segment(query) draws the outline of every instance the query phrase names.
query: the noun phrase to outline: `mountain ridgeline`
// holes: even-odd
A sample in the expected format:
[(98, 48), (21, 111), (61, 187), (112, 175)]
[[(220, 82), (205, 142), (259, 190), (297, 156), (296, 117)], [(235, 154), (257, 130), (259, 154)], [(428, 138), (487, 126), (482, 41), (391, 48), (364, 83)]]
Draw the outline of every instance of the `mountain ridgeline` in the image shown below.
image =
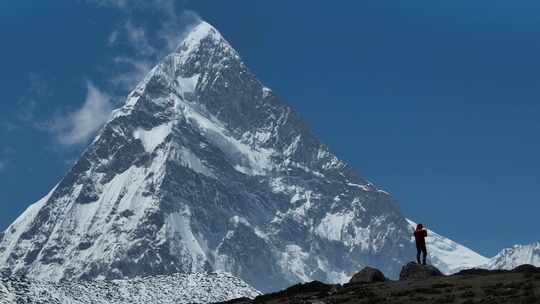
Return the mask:
[(502, 250), (495, 256), (488, 261), (483, 267), (490, 269), (497, 269), (510, 270), (515, 268), (521, 265), (528, 264), (540, 267), (540, 242), (524, 245), (515, 245), (510, 248), (506, 248)]
[(355, 272), (369, 264), (396, 278), (403, 264), (412, 259), (415, 251), (411, 242), (410, 227), (391, 196), (358, 175), (328, 150), (290, 107), (280, 101), (274, 92), (262, 85), (226, 40), (209, 24), (202, 22), (193, 27), (176, 51), (164, 58), (129, 95), (124, 105), (117, 109), (75, 165), (50, 193), (27, 209), (5, 232), (0, 244), (0, 267), (12, 274), (23, 274), (37, 280), (115, 279), (186, 272), (218, 271), (235, 274), (261, 291), (277, 290), (301, 281), (345, 282)]

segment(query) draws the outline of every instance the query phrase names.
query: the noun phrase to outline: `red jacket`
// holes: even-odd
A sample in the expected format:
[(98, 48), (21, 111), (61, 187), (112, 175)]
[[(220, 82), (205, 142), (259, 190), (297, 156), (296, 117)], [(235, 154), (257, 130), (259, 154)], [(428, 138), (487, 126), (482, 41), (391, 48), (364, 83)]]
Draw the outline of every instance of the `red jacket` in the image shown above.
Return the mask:
[(427, 231), (423, 229), (423, 227), (422, 225), (418, 225), (416, 229), (416, 231), (414, 231), (414, 235), (416, 243), (416, 244), (418, 247), (422, 247), (426, 245), (425, 239), (427, 236)]

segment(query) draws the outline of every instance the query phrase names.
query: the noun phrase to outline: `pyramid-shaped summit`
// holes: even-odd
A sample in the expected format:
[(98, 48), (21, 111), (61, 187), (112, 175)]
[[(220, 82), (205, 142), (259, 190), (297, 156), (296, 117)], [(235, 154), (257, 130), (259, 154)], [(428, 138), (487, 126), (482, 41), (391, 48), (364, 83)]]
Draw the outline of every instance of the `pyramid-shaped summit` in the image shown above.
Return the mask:
[(194, 27), (174, 53), (163, 59), (128, 96), (125, 105), (116, 111), (75, 165), (49, 194), (26, 210), (5, 232), (0, 245), (0, 265), (6, 271), (46, 280), (113, 278), (180, 272), (223, 271), (235, 274), (262, 291), (275, 290), (299, 281), (318, 280), (336, 282), (345, 280), (365, 265), (375, 266), (394, 278), (412, 251), (407, 223), (389, 194), (379, 190), (340, 161), (322, 144), (291, 108), (281, 102), (271, 90), (263, 86), (243, 63), (235, 50), (212, 26), (203, 22)]

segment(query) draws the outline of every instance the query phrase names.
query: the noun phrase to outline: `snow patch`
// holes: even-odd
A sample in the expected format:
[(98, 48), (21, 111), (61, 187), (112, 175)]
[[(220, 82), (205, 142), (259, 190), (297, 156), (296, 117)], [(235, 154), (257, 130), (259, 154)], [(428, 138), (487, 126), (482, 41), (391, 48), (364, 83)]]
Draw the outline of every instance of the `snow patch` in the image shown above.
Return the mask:
[(133, 138), (141, 140), (146, 152), (150, 153), (154, 151), (156, 147), (163, 143), (167, 136), (171, 133), (172, 129), (172, 124), (164, 124), (156, 127), (150, 130), (145, 130), (141, 128), (136, 129), (133, 133)]
[(540, 242), (527, 245), (516, 245), (510, 248), (503, 249), (502, 251), (488, 261), (485, 266), (489, 269), (499, 269), (510, 270), (524, 264), (529, 264), (540, 268)]
[(177, 85), (179, 95), (186, 99), (187, 95), (187, 94), (194, 93), (198, 84), (199, 74), (195, 74), (190, 77), (186, 77), (186, 78), (179, 76), (176, 79), (178, 86)]
[(344, 284), (350, 281), (350, 280), (352, 276), (348, 275), (344, 272), (343, 271), (339, 272), (332, 268), (327, 261), (320, 258), (317, 258), (317, 264), (320, 269), (327, 274), (329, 283), (338, 284)]
[[(3, 239), (0, 239), (5, 244), (6, 250), (8, 252), (13, 250), (20, 238), (20, 237), (25, 231), (33, 223), (35, 218), (39, 212), (45, 205), (56, 189), (57, 187), (56, 185), (47, 195), (35, 203), (31, 205), (6, 229), (6, 233)], [(6, 264), (9, 255), (0, 255), (0, 261), (0, 265)], [(29, 243), (20, 246), (24, 248), (28, 248), (32, 245)], [(7, 232), (13, 232), (8, 234)]]
[(255, 148), (250, 146), (238, 140), (231, 134), (227, 130), (218, 120), (201, 108), (197, 108), (197, 106), (177, 99), (176, 104), (178, 111), (182, 112), (183, 116), (195, 126), (202, 134), (225, 154), (235, 169), (240, 172), (247, 175), (262, 175), (271, 170), (273, 166), (271, 158), (274, 153), (273, 149)]
[[(269, 241), (269, 238), (267, 234), (257, 227), (252, 225), (246, 218), (239, 216), (233, 216), (230, 220), (230, 221), (235, 229), (237, 229), (240, 223), (252, 229), (255, 234), (260, 238), (266, 241)], [(229, 230), (227, 234), (229, 236), (234, 232), (230, 230)]]
[(298, 280), (305, 282), (311, 281), (311, 277), (305, 273), (306, 268), (306, 263), (309, 258), (309, 254), (303, 251), (301, 247), (297, 245), (287, 245), (285, 248), (285, 252), (283, 252), (280, 260), (280, 264), (281, 268), (295, 275)]
[(320, 224), (316, 227), (315, 231), (317, 235), (326, 239), (334, 241), (342, 241), (342, 235), (344, 231), (350, 224), (354, 217), (352, 214), (348, 213), (344, 214), (340, 213), (334, 214), (328, 214), (322, 219)]
[(265, 86), (263, 86), (262, 90), (263, 94), (263, 98), (267, 98), (272, 92), (273, 91), (269, 88)]
[[(341, 242), (349, 247), (358, 246), (363, 250), (369, 249), (370, 243), (370, 227), (359, 227), (355, 222), (356, 217), (353, 211), (348, 212), (338, 213), (330, 213), (326, 215), (315, 229), (315, 233), (320, 237), (328, 240)], [(377, 249), (376, 244), (375, 246), (376, 241), (372, 241), (373, 249)], [(376, 218), (372, 225), (378, 225)], [(357, 201), (354, 199), (352, 205)]]
[(202, 243), (196, 236), (192, 230), (191, 225), (191, 213), (187, 205), (183, 211), (170, 214), (165, 221), (165, 226), (167, 239), (175, 240), (175, 242), (171, 242), (171, 254), (176, 254), (180, 256), (190, 255), (191, 257), (190, 261), (194, 261), (191, 267), (193, 272), (202, 270), (207, 259), (207, 254), (203, 247)]
[(348, 182), (350, 183), (347, 183), (348, 186), (355, 187), (359, 188), (364, 191), (369, 191), (371, 190), (370, 185), (371, 184), (363, 185), (352, 183)]
[(179, 150), (179, 160), (182, 165), (196, 172), (208, 177), (216, 179), (216, 177), (211, 169), (206, 165), (204, 161), (200, 159), (197, 155), (190, 150), (182, 146)]

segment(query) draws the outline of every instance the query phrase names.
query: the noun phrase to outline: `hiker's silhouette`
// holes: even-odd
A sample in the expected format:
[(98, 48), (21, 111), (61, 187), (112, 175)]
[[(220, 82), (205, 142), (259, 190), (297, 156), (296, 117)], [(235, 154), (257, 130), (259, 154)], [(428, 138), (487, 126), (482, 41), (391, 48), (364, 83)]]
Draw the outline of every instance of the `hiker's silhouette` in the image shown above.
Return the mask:
[(422, 224), (418, 224), (416, 228), (413, 233), (415, 238), (417, 251), (417, 261), (419, 265), (421, 263), (420, 258), (421, 254), (423, 254), (422, 265), (426, 265), (427, 250), (426, 245), (425, 239), (427, 236), (427, 231), (424, 229)]

